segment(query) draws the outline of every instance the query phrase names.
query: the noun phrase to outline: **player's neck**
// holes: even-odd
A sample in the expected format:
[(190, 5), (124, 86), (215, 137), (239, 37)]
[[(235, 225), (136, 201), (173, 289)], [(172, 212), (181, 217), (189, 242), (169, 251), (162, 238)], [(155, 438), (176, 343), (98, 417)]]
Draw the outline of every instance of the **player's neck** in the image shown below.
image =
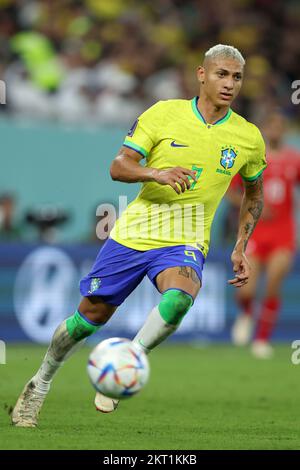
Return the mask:
[(200, 96), (197, 102), (197, 107), (199, 111), (207, 123), (212, 124), (213, 124), (224, 117), (225, 117), (229, 110), (230, 106), (222, 106), (222, 107), (214, 105), (206, 96)]

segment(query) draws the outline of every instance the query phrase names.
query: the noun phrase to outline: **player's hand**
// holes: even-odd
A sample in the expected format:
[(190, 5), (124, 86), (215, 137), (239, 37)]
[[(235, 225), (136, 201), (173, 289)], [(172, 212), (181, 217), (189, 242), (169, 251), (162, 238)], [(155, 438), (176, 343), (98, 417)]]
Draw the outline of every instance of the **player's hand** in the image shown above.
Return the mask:
[(227, 282), (237, 288), (243, 286), (248, 283), (248, 281), (250, 274), (251, 268), (246, 256), (244, 252), (234, 250), (231, 257), (231, 260), (233, 264), (233, 270), (235, 274), (235, 278), (227, 281)]
[(168, 185), (172, 187), (178, 195), (182, 192), (182, 193), (191, 186), (191, 182), (188, 177), (189, 176), (196, 181), (196, 172), (182, 167), (176, 167), (163, 170), (156, 170), (153, 175), (153, 179), (158, 183), (162, 185)]

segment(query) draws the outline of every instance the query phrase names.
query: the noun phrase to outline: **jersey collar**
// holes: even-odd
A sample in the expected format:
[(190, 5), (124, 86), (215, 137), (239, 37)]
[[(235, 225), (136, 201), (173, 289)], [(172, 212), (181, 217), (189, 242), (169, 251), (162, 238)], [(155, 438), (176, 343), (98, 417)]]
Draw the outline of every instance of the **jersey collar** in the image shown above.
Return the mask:
[[(193, 112), (199, 120), (206, 125), (208, 124), (203, 116), (199, 110), (197, 106), (197, 103), (199, 98), (200, 97), (196, 96), (191, 100)], [(225, 116), (224, 116), (215, 122), (210, 125), (219, 125), (225, 123), (230, 117), (232, 113), (232, 111), (230, 107), (229, 109)]]

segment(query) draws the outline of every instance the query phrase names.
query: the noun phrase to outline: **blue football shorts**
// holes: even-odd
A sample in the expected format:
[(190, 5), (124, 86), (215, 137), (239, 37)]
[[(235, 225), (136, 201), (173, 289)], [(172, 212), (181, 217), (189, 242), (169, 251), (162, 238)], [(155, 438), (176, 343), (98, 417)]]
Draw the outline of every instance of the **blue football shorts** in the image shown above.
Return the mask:
[(158, 290), (155, 280), (157, 275), (162, 271), (170, 267), (185, 266), (190, 266), (195, 270), (201, 282), (202, 279), (202, 272), (205, 259), (201, 252), (193, 247), (183, 245), (140, 251), (129, 248), (109, 238), (100, 250), (89, 274), (80, 281), (80, 292), (84, 297), (95, 296), (99, 296), (107, 303), (118, 306), (122, 303), (139, 284), (146, 274), (154, 285)]

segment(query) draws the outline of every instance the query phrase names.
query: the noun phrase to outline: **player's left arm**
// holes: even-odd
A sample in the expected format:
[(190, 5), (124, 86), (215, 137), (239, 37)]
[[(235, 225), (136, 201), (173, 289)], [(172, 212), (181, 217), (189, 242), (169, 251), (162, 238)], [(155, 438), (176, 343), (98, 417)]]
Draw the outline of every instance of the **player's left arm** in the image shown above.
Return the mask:
[(228, 281), (228, 283), (237, 287), (241, 287), (247, 283), (249, 278), (251, 268), (246, 256), (245, 251), (250, 237), (258, 221), (263, 209), (263, 177), (262, 173), (258, 178), (253, 181), (244, 181), (244, 185), (245, 191), (242, 200), (240, 212), (238, 232), (237, 241), (233, 250), (231, 257), (235, 274), (235, 278)]
[(263, 138), (258, 128), (251, 124), (249, 127), (249, 133), (251, 145), (245, 164), (240, 168), (239, 173), (242, 177), (244, 184), (244, 194), (242, 199), (240, 211), (238, 232), (237, 241), (232, 253), (231, 259), (233, 264), (233, 270), (235, 274), (235, 278), (227, 281), (236, 287), (241, 287), (248, 282), (250, 274), (250, 265), (245, 254), (246, 247), (250, 237), (255, 227), (262, 212), (263, 206), (263, 179), (262, 174), (267, 165), (265, 145)]

